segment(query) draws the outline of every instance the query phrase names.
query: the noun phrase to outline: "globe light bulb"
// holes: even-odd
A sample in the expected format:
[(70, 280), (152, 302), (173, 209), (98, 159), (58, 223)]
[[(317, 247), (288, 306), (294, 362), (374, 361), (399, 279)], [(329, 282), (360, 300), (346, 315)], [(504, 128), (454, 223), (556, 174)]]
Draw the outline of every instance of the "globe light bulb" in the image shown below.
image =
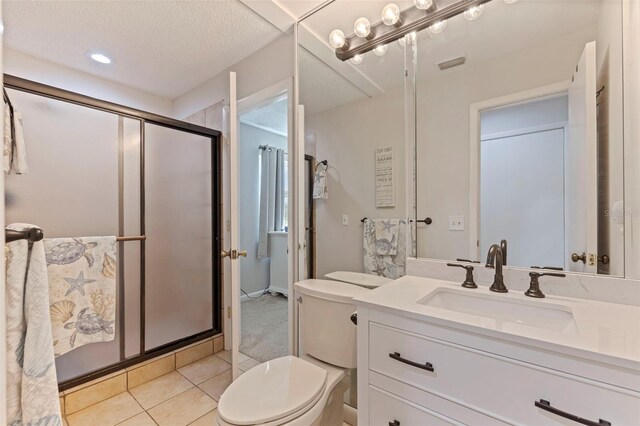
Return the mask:
[(335, 49), (337, 49), (341, 48), (345, 45), (346, 41), (343, 31), (336, 29), (331, 32), (329, 36), (329, 42), (331, 46)]
[(364, 59), (363, 55), (359, 54), (356, 54), (355, 56), (350, 59), (350, 62), (355, 65), (358, 65), (362, 63)]
[(357, 19), (354, 24), (354, 33), (359, 37), (365, 38), (366, 37), (370, 34), (371, 30), (371, 26), (370, 21), (366, 18), (362, 17), (358, 19)]
[(417, 9), (426, 10), (432, 7), (433, 5), (433, 0), (414, 0), (414, 4)]
[(484, 7), (484, 5), (477, 5), (471, 7), (464, 12), (464, 18), (469, 21), (473, 21), (480, 17), (483, 11)]
[(388, 45), (379, 45), (373, 49), (374, 54), (380, 57), (384, 55), (387, 51), (388, 49)]
[(397, 24), (400, 19), (400, 8), (395, 4), (392, 3), (385, 6), (382, 11), (382, 20), (385, 25), (391, 26)]
[(437, 35), (442, 33), (446, 27), (447, 23), (447, 20), (442, 20), (436, 22), (429, 27), (428, 26), (428, 30), (434, 35)]

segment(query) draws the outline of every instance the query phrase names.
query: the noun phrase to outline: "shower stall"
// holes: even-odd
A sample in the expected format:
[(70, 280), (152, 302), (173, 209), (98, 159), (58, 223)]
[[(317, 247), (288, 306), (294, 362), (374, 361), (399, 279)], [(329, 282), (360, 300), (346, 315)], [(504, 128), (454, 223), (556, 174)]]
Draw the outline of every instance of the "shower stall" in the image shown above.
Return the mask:
[(114, 341), (84, 345), (57, 358), (56, 363), (60, 390), (66, 389), (222, 332), (222, 283), (219, 253), (221, 249), (221, 135), (218, 131), (89, 97), (5, 74), (4, 83), (13, 105), (22, 112), (30, 174), (5, 176), (6, 222), (32, 223), (44, 230), (45, 238), (117, 235), (116, 316)]

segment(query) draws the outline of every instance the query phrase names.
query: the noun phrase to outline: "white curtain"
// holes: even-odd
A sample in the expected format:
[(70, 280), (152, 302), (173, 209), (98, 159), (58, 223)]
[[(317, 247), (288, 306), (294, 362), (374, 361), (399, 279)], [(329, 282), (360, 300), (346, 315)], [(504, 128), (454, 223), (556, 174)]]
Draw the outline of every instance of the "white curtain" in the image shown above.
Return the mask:
[(268, 257), (268, 233), (274, 231), (282, 231), (284, 227), (285, 209), (285, 150), (268, 147), (261, 151), (260, 203), (259, 228), (259, 233), (257, 257), (261, 259)]

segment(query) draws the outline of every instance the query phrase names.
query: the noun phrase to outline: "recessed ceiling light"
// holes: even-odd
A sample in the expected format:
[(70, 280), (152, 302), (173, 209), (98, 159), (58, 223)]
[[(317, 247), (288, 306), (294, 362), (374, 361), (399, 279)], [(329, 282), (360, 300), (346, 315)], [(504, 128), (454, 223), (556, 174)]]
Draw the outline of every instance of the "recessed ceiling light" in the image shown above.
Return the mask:
[(104, 64), (108, 64), (112, 62), (112, 60), (107, 56), (103, 54), (99, 53), (90, 53), (90, 58), (97, 62)]

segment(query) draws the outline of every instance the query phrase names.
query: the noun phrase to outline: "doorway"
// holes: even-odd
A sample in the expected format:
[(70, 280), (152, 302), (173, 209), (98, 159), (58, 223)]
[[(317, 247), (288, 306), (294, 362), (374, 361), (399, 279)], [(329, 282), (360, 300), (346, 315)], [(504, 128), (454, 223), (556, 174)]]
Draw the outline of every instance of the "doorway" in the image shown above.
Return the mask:
[(289, 228), (289, 93), (285, 90), (251, 103), (251, 97), (239, 102), (238, 127), (238, 166), (239, 236), (240, 246), (246, 249), (247, 255), (240, 264), (240, 321), (241, 331), (239, 368), (244, 371), (260, 362), (264, 362), (289, 354), (289, 258), (288, 254)]

